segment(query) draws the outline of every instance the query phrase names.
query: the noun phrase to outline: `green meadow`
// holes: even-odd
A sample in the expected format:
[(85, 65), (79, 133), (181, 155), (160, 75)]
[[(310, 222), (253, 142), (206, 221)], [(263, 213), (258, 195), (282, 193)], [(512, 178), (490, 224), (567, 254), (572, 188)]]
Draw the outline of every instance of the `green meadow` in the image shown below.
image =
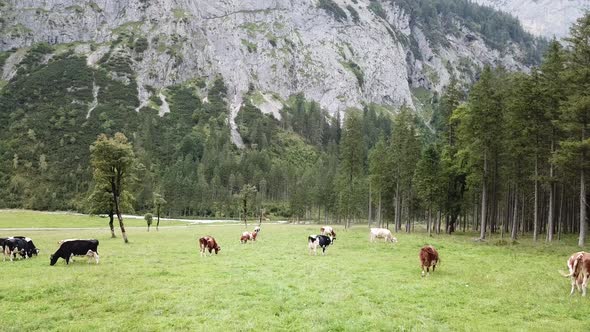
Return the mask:
[[(106, 219), (86, 216), (4, 211), (0, 213), (0, 237), (22, 235), (31, 237), (41, 251), (38, 257), (26, 260), (0, 262), (1, 331), (30, 331), (34, 330), (87, 331), (135, 330), (142, 331), (428, 331), (590, 331), (590, 299), (579, 295), (569, 296), (570, 282), (558, 273), (571, 253), (578, 250), (573, 237), (550, 245), (523, 240), (514, 245), (500, 245), (497, 236), (484, 243), (472, 241), (476, 234), (441, 235), (430, 237), (422, 233), (396, 234), (399, 243), (369, 242), (367, 225), (356, 225), (348, 231), (336, 225), (337, 240), (324, 256), (309, 256), (307, 246), (307, 235), (319, 232), (319, 225), (292, 225), (264, 224), (257, 242), (243, 245), (238, 241), (244, 225), (184, 225), (180, 222), (171, 223), (158, 231), (147, 232), (141, 220), (128, 220), (130, 244), (124, 244), (121, 238), (111, 239)], [(60, 259), (55, 266), (49, 266), (49, 255), (57, 249), (57, 241), (68, 238), (99, 238), (100, 264), (88, 264), (82, 256), (69, 265)], [(420, 276), (418, 251), (425, 244), (433, 244), (440, 253), (441, 263), (435, 272), (424, 278)], [(205, 235), (215, 236), (222, 248), (218, 255), (199, 257), (197, 239)], [(10, 228), (55, 226), (52, 230), (10, 230)]]

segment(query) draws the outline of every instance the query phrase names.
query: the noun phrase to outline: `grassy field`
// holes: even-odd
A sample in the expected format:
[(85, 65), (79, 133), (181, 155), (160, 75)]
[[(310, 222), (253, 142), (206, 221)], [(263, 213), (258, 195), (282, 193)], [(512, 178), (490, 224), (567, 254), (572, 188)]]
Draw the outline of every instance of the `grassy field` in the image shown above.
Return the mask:
[[(29, 260), (0, 263), (1, 330), (58, 330), (62, 331), (113, 330), (162, 331), (166, 330), (217, 331), (397, 331), (418, 330), (441, 331), (590, 331), (589, 298), (569, 295), (569, 280), (560, 276), (556, 270), (564, 269), (567, 257), (577, 249), (574, 238), (564, 244), (544, 245), (524, 241), (516, 245), (498, 246), (495, 239), (485, 243), (472, 242), (473, 235), (438, 236), (430, 238), (423, 234), (397, 234), (398, 244), (369, 243), (366, 226), (356, 226), (346, 231), (336, 226), (338, 237), (334, 246), (329, 247), (326, 256), (308, 256), (306, 235), (319, 232), (319, 225), (263, 225), (258, 242), (241, 246), (238, 240), (244, 226), (230, 225), (185, 226), (172, 227), (149, 233), (139, 228), (129, 230), (130, 243), (125, 245), (120, 238), (110, 239), (108, 229), (29, 231), (18, 234), (29, 236), (42, 251), (39, 256)], [(57, 240), (74, 237), (99, 239), (100, 265), (88, 264), (81, 257), (67, 267), (62, 259), (53, 267), (49, 266), (48, 255), (57, 249)], [(436, 273), (421, 279), (418, 258), (419, 247), (430, 243), (438, 248), (442, 262)], [(198, 257), (197, 238), (204, 235), (215, 236), (223, 249), (216, 257)], [(53, 215), (47, 218), (66, 228), (65, 216)], [(2, 231), (0, 236), (11, 236), (10, 232)], [(35, 222), (18, 220), (28, 225)]]

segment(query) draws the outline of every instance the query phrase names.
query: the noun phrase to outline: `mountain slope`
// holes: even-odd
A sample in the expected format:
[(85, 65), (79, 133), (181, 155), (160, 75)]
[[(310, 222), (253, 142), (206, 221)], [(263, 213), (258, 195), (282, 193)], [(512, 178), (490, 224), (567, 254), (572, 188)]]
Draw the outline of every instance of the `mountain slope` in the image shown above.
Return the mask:
[(564, 37), (568, 34), (570, 26), (588, 10), (590, 10), (590, 1), (586, 0), (473, 0), (481, 5), (487, 5), (511, 14), (519, 18), (526, 30), (532, 33), (550, 38), (554, 36), (558, 38)]
[[(123, 132), (131, 139), (144, 166), (145, 187), (137, 200), (145, 205), (155, 187), (177, 197), (176, 205), (194, 194), (190, 189), (201, 185), (203, 190), (220, 190), (210, 196), (231, 195), (242, 183), (258, 183), (263, 179), (282, 189), (295, 186), (299, 173), (286, 177), (285, 168), (303, 168), (316, 162), (319, 144), (326, 149), (340, 137), (328, 114), (337, 116), (352, 107), (378, 109), (382, 117), (365, 127), (377, 128), (389, 111), (405, 104), (416, 109), (426, 108), (454, 75), (464, 82), (473, 81), (484, 64), (501, 65), (512, 70), (525, 70), (538, 59), (538, 41), (525, 34), (514, 19), (471, 4), (468, 0), (338, 0), (298, 1), (228, 0), (211, 2), (203, 0), (51, 0), (0, 0), (0, 193), (4, 206), (24, 206), (43, 209), (77, 208), (91, 184), (88, 147), (99, 133)], [(484, 19), (493, 29), (483, 29), (479, 24)], [(276, 197), (287, 197), (278, 191)], [(239, 151), (234, 146), (247, 148)]]

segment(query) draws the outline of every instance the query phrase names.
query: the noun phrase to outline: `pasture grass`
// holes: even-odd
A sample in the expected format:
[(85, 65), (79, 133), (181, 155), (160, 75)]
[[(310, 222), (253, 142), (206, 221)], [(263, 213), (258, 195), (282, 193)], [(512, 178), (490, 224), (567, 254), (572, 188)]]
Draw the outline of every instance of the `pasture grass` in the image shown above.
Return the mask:
[[(400, 243), (369, 243), (366, 226), (355, 226), (350, 231), (336, 225), (337, 239), (324, 256), (308, 256), (306, 235), (318, 233), (318, 225), (264, 225), (257, 243), (239, 244), (239, 236), (245, 227), (237, 225), (200, 225), (188, 227), (171, 227), (148, 233), (138, 228), (129, 232), (130, 243), (126, 245), (120, 238), (111, 239), (109, 229), (31, 231), (26, 233), (42, 251), (39, 256), (29, 260), (0, 262), (1, 330), (58, 330), (62, 331), (115, 330), (166, 331), (172, 330), (209, 331), (507, 331), (586, 331), (590, 329), (589, 310), (590, 298), (569, 295), (569, 280), (560, 276), (556, 270), (565, 268), (566, 257), (578, 249), (573, 238), (562, 244), (535, 244), (525, 240), (516, 245), (496, 246), (496, 239), (485, 243), (473, 242), (474, 235), (435, 236), (431, 238), (422, 233), (396, 235)], [(49, 266), (48, 255), (57, 249), (57, 240), (74, 237), (99, 239), (100, 264), (87, 264), (83, 257), (68, 266), (62, 259), (54, 266)], [(441, 256), (441, 265), (429, 277), (420, 278), (418, 251), (425, 244), (434, 244)], [(218, 256), (199, 257), (196, 240), (203, 235), (215, 236), (222, 248)]]

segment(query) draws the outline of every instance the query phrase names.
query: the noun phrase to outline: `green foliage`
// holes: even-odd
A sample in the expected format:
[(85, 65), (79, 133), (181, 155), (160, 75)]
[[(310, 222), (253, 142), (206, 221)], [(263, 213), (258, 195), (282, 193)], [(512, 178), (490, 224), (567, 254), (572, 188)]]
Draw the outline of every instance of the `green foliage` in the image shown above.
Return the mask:
[(364, 85), (364, 74), (361, 68), (356, 63), (352, 61), (348, 61), (348, 62), (343, 63), (344, 68), (345, 68), (353, 73), (356, 78), (360, 88), (362, 89)]
[(371, 12), (372, 12), (377, 16), (385, 20), (387, 20), (387, 17), (385, 12), (379, 1), (380, 0), (370, 0), (370, 2), (368, 8)]
[(136, 39), (132, 48), (134, 51), (140, 54), (144, 52), (148, 49), (149, 45), (149, 44), (148, 40), (144, 37), (139, 37), (141, 38)]
[(525, 50), (526, 54), (523, 60), (530, 64), (536, 64), (540, 62), (541, 56), (547, 45), (547, 41), (533, 36), (523, 29), (518, 19), (506, 13), (494, 10), (490, 7), (479, 5), (469, 0), (390, 0), (401, 7), (411, 16), (410, 23), (422, 25), (429, 40), (435, 45), (446, 44), (446, 34), (457, 34), (459, 29), (455, 21), (458, 21), (469, 29), (482, 35), (488, 45), (495, 49), (504, 50), (512, 44), (515, 43)]
[(6, 61), (10, 56), (11, 54), (11, 52), (0, 52), (0, 69), (2, 69), (3, 68)]
[(150, 213), (146, 213), (144, 216), (144, 220), (145, 220), (148, 226), (148, 228), (152, 225), (153, 219), (153, 215)]
[(338, 21), (342, 22), (346, 21), (348, 17), (345, 11), (336, 3), (332, 0), (319, 0), (319, 2), (318, 7), (324, 10), (335, 19)]
[(257, 51), (257, 45), (248, 40), (244, 39), (241, 40), (242, 45), (246, 46), (247, 49), (249, 53), (256, 53)]
[(357, 24), (360, 22), (360, 18), (358, 13), (353, 6), (349, 5), (347, 5), (346, 8), (349, 12), (351, 16), (353, 23)]

